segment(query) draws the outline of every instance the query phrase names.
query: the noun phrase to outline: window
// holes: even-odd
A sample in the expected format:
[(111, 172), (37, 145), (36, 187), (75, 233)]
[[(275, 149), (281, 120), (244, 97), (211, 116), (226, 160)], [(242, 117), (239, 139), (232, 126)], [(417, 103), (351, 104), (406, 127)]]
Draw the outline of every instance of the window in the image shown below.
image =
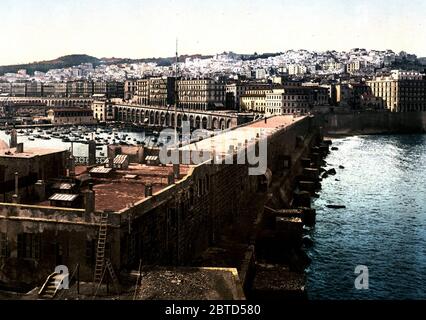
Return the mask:
[(4, 258), (9, 256), (8, 245), (7, 241), (7, 237), (6, 233), (0, 233), (0, 257)]
[(40, 234), (22, 233), (18, 235), (18, 239), (17, 243), (18, 251), (18, 258), (31, 259), (39, 259), (40, 257), (41, 243), (41, 238)]
[(95, 256), (96, 240), (92, 239), (94, 240), (87, 240), (86, 243), (85, 259), (87, 265), (93, 265), (95, 261)]

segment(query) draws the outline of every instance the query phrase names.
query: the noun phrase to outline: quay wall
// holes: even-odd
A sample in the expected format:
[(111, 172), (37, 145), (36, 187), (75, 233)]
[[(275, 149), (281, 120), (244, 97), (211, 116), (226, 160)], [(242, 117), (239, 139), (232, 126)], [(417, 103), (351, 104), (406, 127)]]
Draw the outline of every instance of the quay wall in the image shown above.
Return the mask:
[(335, 135), (368, 134), (406, 133), (422, 133), (426, 132), (426, 112), (407, 112), (403, 113), (381, 112), (363, 112), (361, 113), (329, 114), (324, 116), (325, 124), (324, 128), (326, 134)]
[[(306, 117), (286, 127), (279, 127), (267, 140), (267, 174), (258, 176), (249, 176), (249, 166), (242, 164), (202, 164), (192, 167), (190, 171), (183, 179), (119, 212), (110, 213), (107, 241), (107, 252), (117, 273), (123, 270), (137, 270), (139, 263), (146, 265), (180, 266), (191, 265), (209, 246), (213, 246), (219, 241), (224, 228), (230, 226), (238, 230), (241, 219), (253, 214), (247, 207), (255, 195), (269, 194), (272, 180), (282, 175), (284, 171), (300, 167), (289, 164), (296, 162), (310, 140), (313, 132), (317, 132), (316, 118)], [(82, 281), (92, 281), (96, 254), (99, 213), (88, 214), (80, 210), (71, 210), (69, 216), (67, 211), (37, 207), (3, 204), (0, 213), (0, 233), (7, 236), (9, 254), (5, 257), (0, 256), (0, 285), (8, 284), (15, 287), (25, 285), (40, 285), (57, 265), (64, 264), (72, 272), (76, 265), (80, 264), (80, 276)], [(22, 249), (18, 244), (18, 237), (24, 233), (32, 235), (25, 239), (27, 247), (37, 248), (37, 252), (27, 252), (22, 258)]]
[[(280, 128), (267, 140), (268, 174), (260, 176), (249, 176), (247, 165), (233, 164), (223, 165), (203, 164), (196, 166), (186, 178), (172, 186), (136, 204), (121, 214), (122, 222), (128, 222), (123, 225), (121, 243), (132, 249), (128, 250), (122, 247), (122, 266), (136, 267), (140, 259), (143, 264), (152, 265), (185, 265), (189, 264), (211, 245), (215, 244), (225, 226), (233, 225), (237, 228), (242, 215), (249, 214), (246, 209), (247, 204), (256, 194), (269, 192), (268, 187), (274, 175), (281, 176), (284, 169), (288, 164), (288, 158), (292, 159), (293, 154), (303, 152), (304, 147), (303, 141), (310, 136), (314, 129), (314, 118), (307, 117), (285, 128)], [(299, 156), (289, 161), (298, 162)], [(300, 170), (299, 166), (294, 165), (295, 169)], [(129, 222), (132, 232), (128, 231)]]

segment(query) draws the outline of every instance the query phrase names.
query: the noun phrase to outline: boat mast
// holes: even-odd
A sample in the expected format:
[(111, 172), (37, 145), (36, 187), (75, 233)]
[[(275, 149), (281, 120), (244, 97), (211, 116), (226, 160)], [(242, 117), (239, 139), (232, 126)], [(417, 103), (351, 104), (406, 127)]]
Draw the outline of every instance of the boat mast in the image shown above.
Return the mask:
[(176, 37), (176, 46), (175, 65), (175, 73), (174, 92), (174, 140), (175, 148), (178, 149), (177, 138), (177, 114), (178, 94), (178, 40)]

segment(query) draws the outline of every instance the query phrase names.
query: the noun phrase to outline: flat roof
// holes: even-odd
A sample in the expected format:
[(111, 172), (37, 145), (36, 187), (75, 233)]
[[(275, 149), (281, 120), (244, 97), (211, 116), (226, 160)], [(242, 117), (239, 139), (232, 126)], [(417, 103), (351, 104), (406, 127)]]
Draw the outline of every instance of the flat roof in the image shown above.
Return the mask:
[(217, 154), (224, 154), (228, 153), (229, 147), (232, 145), (235, 149), (239, 145), (244, 146), (246, 139), (249, 144), (255, 140), (257, 136), (266, 137), (281, 129), (305, 118), (304, 116), (295, 118), (293, 115), (283, 115), (281, 116), (274, 116), (266, 119), (266, 123), (264, 119), (249, 124), (245, 126), (238, 127), (232, 130), (220, 133), (212, 137), (204, 139), (198, 142), (187, 145), (180, 148), (181, 151), (211, 151), (214, 149)]
[(16, 153), (16, 148), (5, 149), (1, 149), (0, 152), (0, 157), (21, 158), (32, 158), (36, 156), (40, 156), (52, 154), (66, 151), (68, 149), (48, 148), (25, 148), (25, 144), (24, 147), (24, 152), (20, 153)]
[[(152, 184), (153, 194), (160, 191), (168, 186), (168, 175), (173, 172), (173, 165), (160, 166), (130, 163), (127, 169), (120, 169), (110, 170), (110, 175), (105, 178), (92, 177), (93, 184), (93, 189), (95, 193), (95, 207), (96, 211), (102, 211), (106, 210), (119, 211), (126, 208), (127, 206), (138, 202), (145, 199), (145, 184)], [(77, 177), (87, 175), (88, 171), (88, 166), (76, 166)], [(183, 177), (190, 171), (190, 165), (180, 165), (180, 176)], [(103, 172), (104, 169), (111, 169), (99, 166), (89, 170), (90, 174), (95, 169)], [(136, 177), (139, 179), (129, 179), (129, 177)]]

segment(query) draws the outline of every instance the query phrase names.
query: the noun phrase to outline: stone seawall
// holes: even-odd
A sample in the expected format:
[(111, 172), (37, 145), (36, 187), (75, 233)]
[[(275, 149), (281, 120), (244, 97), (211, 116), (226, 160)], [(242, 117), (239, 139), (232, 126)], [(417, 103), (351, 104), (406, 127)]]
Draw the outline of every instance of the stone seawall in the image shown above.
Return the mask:
[(325, 133), (331, 135), (371, 134), (404, 133), (422, 133), (426, 132), (426, 112), (395, 113), (387, 112), (365, 112), (363, 113), (330, 114), (324, 116), (325, 124)]
[[(235, 152), (233, 164), (194, 164), (184, 178), (118, 212), (110, 212), (106, 244), (106, 254), (118, 274), (127, 270), (138, 270), (138, 266), (188, 266), (236, 268), (242, 275), (243, 283), (249, 283), (256, 265), (257, 221), (269, 199), (274, 202), (274, 209), (287, 208), (291, 201), (296, 176), (302, 174), (301, 158), (308, 153), (314, 139), (318, 135), (319, 119), (312, 117), (303, 117), (275, 123), (274, 117), (258, 124), (270, 130), (267, 137), (267, 173), (257, 176), (249, 174), (250, 164), (237, 164), (237, 156)], [(7, 236), (9, 255), (0, 258), (0, 283), (14, 288), (41, 284), (57, 265), (67, 265), (72, 271), (79, 264), (79, 279), (86, 282), (92, 281), (95, 265), (99, 227), (95, 218), (99, 213), (88, 215), (82, 210), (61, 210), (25, 205), (4, 204), (0, 213), (0, 233)], [(38, 248), (28, 253), (23, 251), (24, 246)], [(260, 136), (252, 143), (259, 144)], [(287, 225), (280, 220), (280, 227)], [(29, 234), (23, 240), (21, 234)]]

